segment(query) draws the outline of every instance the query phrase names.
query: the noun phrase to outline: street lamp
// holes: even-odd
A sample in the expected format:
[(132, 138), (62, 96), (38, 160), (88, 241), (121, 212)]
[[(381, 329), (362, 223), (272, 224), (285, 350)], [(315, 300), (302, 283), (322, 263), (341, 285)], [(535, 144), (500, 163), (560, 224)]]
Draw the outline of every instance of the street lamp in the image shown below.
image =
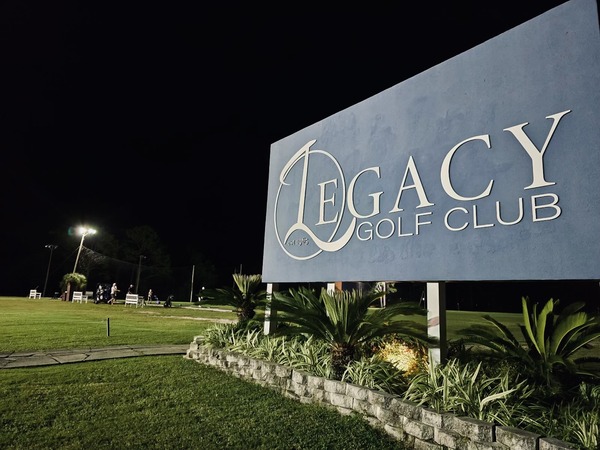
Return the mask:
[(138, 268), (137, 277), (135, 288), (137, 294), (139, 294), (139, 285), (141, 269), (141, 265), (142, 259), (146, 259), (146, 256), (142, 255), (140, 255), (139, 258)]
[(76, 271), (78, 262), (82, 248), (85, 236), (89, 234), (93, 235), (94, 234), (96, 233), (96, 230), (89, 228), (83, 227), (79, 227), (77, 231), (81, 236), (81, 240), (76, 259), (73, 271), (74, 274)]
[(50, 249), (50, 253), (48, 267), (43, 290), (42, 297), (45, 297), (45, 295), (49, 274), (52, 257), (53, 252), (58, 246), (53, 244), (49, 244), (44, 247)]

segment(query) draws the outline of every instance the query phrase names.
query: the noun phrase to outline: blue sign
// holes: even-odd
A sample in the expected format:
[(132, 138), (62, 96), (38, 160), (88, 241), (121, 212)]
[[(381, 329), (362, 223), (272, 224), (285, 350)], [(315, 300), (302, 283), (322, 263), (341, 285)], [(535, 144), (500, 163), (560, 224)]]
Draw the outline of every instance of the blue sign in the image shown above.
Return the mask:
[(600, 279), (600, 38), (596, 0), (571, 0), (505, 33), (397, 85), (272, 144), (271, 150), (262, 276), (264, 282), (413, 281), (552, 280)]

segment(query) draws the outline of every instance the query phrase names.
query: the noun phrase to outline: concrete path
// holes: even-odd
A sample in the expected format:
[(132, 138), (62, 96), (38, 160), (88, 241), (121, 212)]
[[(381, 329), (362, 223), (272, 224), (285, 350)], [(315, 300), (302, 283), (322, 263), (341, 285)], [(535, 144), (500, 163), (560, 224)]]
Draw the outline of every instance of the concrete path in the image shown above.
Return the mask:
[(4, 353), (0, 353), (0, 369), (6, 369), (43, 366), (74, 363), (106, 359), (147, 356), (166, 355), (180, 354), (182, 356), (186, 354), (189, 344), (182, 344), (178, 345), (151, 345), (119, 346), (99, 348), (75, 349), (52, 350), (40, 352)]

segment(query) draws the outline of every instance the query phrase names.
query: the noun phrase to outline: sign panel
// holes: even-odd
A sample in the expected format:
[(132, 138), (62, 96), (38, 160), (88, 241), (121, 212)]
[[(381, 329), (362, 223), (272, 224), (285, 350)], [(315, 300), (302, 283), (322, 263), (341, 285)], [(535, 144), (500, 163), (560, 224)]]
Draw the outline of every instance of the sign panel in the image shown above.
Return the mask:
[(262, 277), (264, 282), (353, 281), (393, 280), (398, 281), (562, 280), (600, 279), (600, 42), (596, 0), (571, 0), (505, 33), (397, 85), (272, 144), (271, 148)]

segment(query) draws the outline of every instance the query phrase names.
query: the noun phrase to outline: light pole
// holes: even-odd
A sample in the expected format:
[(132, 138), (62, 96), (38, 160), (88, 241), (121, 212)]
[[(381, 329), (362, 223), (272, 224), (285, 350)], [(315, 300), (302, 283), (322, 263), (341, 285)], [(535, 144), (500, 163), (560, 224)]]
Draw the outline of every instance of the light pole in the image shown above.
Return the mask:
[(143, 255), (140, 255), (139, 258), (138, 268), (136, 284), (135, 289), (136, 287), (136, 293), (139, 294), (139, 284), (141, 269), (141, 265), (142, 259), (144, 259), (147, 257)]
[(48, 244), (44, 247), (50, 249), (50, 253), (48, 267), (43, 290), (42, 297), (45, 297), (45, 294), (48, 280), (51, 263), (53, 251), (59, 246), (52, 244)]
[(79, 227), (77, 231), (81, 236), (81, 240), (76, 259), (73, 271), (74, 274), (76, 271), (78, 262), (82, 248), (85, 236), (89, 234), (93, 235), (94, 234), (96, 233), (96, 230), (89, 228), (83, 227)]
[(192, 266), (191, 278), (191, 282), (190, 297), (190, 303), (192, 302), (194, 285), (194, 281), (195, 265)]

